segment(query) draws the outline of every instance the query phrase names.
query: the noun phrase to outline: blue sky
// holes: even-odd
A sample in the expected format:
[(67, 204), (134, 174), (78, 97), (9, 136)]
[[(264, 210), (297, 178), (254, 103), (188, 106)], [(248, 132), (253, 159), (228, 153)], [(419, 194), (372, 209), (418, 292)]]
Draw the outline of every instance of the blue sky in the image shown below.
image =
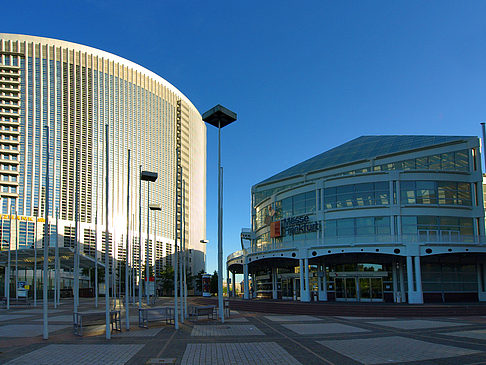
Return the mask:
[[(62, 39), (102, 49), (133, 61), (159, 74), (188, 96), (201, 113), (219, 103), (238, 113), (238, 121), (223, 130), (224, 201), (224, 257), (240, 247), (239, 234), (241, 227), (250, 227), (250, 190), (252, 185), (288, 167), (361, 135), (384, 134), (425, 134), (480, 135), (480, 122), (486, 120), (486, 3), (478, 1), (167, 1), (78, 0), (74, 1), (7, 1), (2, 4), (2, 21), (0, 32), (29, 34)], [(217, 268), (217, 129), (208, 126), (207, 199), (208, 272)]]

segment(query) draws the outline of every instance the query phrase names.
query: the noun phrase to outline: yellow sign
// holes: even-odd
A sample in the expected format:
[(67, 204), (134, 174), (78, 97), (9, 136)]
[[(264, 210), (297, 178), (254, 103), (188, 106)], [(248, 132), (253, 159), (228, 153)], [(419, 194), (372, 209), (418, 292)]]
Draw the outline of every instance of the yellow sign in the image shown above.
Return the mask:
[[(5, 220), (15, 219), (23, 221), (35, 222), (36, 217), (26, 216), (14, 215), (4, 214), (0, 217)], [(45, 218), (38, 217), (37, 220), (39, 222), (45, 222)]]

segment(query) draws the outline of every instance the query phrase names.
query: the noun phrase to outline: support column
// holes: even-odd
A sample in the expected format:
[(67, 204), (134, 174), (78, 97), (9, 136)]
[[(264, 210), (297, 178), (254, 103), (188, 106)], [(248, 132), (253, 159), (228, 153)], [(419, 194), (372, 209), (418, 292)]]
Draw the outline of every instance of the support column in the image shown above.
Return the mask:
[(304, 261), (304, 277), (305, 275), (304, 282), (304, 295), (302, 296), (301, 294), (301, 298), (303, 297), (303, 300), (300, 301), (310, 302), (310, 294), (309, 275), (309, 269), (308, 258), (305, 258)]
[(249, 294), (249, 281), (248, 268), (248, 264), (246, 263), (245, 262), (243, 266), (244, 284), (244, 299), (250, 299)]
[(226, 274), (227, 282), (227, 298), (230, 298), (231, 294), (230, 288), (230, 284), (229, 269), (227, 269), (227, 276)]
[(300, 271), (299, 269), (300, 279), (300, 301), (303, 301), (304, 293), (304, 261), (303, 259), (299, 259)]
[(400, 303), (404, 303), (406, 300), (405, 287), (404, 274), (403, 265), (400, 261), (399, 266), (399, 270), (400, 288)]
[(484, 265), (482, 264), (476, 264), (477, 277), (478, 287), (478, 299), (481, 303), (481, 301), (486, 301), (486, 290), (484, 276)]
[[(420, 256), (411, 257), (413, 256), (407, 256), (407, 271), (408, 293), (408, 304), (423, 304), (423, 297), (421, 281), (420, 260)], [(414, 275), (415, 277), (415, 282), (416, 286), (414, 286)], [(415, 275), (413, 274), (415, 270)]]
[(318, 267), (318, 300), (321, 301), (327, 301), (327, 286), (326, 277), (325, 264), (319, 264)]
[(420, 256), (415, 256), (414, 260), (415, 266), (415, 272), (416, 288), (417, 304), (423, 304), (423, 293), (422, 288), (421, 273)]
[(411, 255), (406, 257), (407, 278), (407, 285), (408, 303), (414, 303), (414, 295), (413, 293), (415, 292), (413, 282), (413, 264)]
[(393, 294), (394, 302), (397, 303), (399, 302), (398, 286), (397, 269), (397, 264), (396, 262), (392, 262), (392, 271), (393, 289)]
[(277, 285), (277, 277), (276, 268), (272, 267), (271, 271), (272, 287), (272, 299), (276, 300), (277, 298), (278, 300)]
[(235, 272), (232, 272), (232, 285), (233, 297), (236, 297), (236, 285)]

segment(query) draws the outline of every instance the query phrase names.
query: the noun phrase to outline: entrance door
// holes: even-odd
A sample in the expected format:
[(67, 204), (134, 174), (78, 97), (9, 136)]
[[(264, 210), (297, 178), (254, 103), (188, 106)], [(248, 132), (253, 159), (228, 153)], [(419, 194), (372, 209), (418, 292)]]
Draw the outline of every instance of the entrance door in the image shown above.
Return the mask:
[(383, 289), (382, 278), (372, 278), (370, 279), (371, 285), (371, 295), (372, 301), (383, 301)]
[(359, 285), (360, 301), (383, 301), (383, 289), (382, 278), (370, 278), (364, 277), (366, 278), (359, 278)]
[(357, 301), (357, 295), (356, 278), (335, 278), (335, 286), (336, 300), (353, 301)]

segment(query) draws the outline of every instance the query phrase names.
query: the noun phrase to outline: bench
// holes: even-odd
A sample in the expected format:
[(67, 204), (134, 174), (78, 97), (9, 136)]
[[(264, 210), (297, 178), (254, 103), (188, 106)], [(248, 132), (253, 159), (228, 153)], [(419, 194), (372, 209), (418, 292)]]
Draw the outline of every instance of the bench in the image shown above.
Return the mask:
[[(18, 298), (9, 298), (9, 305), (12, 306), (21, 305), (30, 306), (31, 304), (29, 299), (25, 297), (20, 297)], [(0, 304), (4, 307), (8, 306), (7, 305), (7, 299), (5, 296), (1, 296), (3, 297), (0, 297)]]
[(209, 305), (207, 306), (193, 306), (191, 309), (189, 316), (192, 317), (196, 317), (196, 320), (198, 320), (198, 317), (202, 315), (207, 315), (209, 320), (210, 315), (212, 320), (213, 318), (214, 320), (214, 313), (216, 306), (214, 305)]
[(174, 320), (174, 307), (147, 307), (145, 308), (139, 308), (139, 327), (148, 328), (148, 321), (165, 320), (167, 324), (172, 324)]
[[(73, 312), (73, 330), (75, 335), (82, 336), (83, 332), (83, 324), (86, 325), (86, 324), (105, 323), (106, 319), (106, 311), (87, 311), (83, 312)], [(120, 310), (110, 310), (110, 320), (111, 330), (114, 331), (115, 330), (121, 332), (121, 325)]]

